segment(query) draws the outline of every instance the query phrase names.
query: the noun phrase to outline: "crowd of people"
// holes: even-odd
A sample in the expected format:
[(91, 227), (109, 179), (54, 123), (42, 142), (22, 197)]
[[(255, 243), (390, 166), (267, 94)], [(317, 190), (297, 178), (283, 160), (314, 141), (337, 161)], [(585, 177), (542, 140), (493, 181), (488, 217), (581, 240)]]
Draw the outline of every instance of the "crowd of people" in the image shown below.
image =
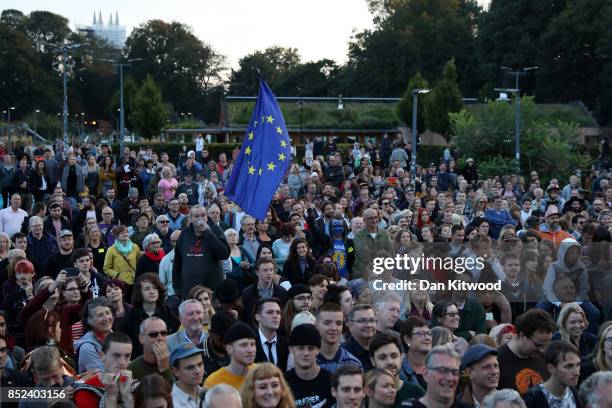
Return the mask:
[[(421, 407), (436, 408), (611, 407), (612, 403), (612, 170), (603, 166), (543, 181), (535, 168), (527, 175), (481, 176), (475, 159), (454, 157), (448, 148), (439, 160), (410, 171), (411, 144), (386, 135), (381, 141), (341, 151), (332, 138), (307, 142), (304, 157), (294, 160), (273, 198), (266, 218), (258, 221), (223, 195), (239, 150), (212, 155), (200, 136), (193, 149), (173, 158), (150, 147), (126, 148), (115, 157), (109, 145), (19, 146), (12, 151), (0, 146), (0, 186), (5, 209), (0, 210), (0, 367), (2, 387), (62, 390), (61, 397), (47, 401), (25, 398), (2, 402), (2, 406), (297, 408)], [(388, 266), (380, 273), (373, 268), (375, 258), (424, 260), (411, 270)], [(444, 282), (498, 285), (484, 290), (444, 289)], [(463, 260), (459, 269), (435, 259)], [(428, 290), (422, 282), (442, 284)], [(402, 283), (416, 284), (408, 291)]]

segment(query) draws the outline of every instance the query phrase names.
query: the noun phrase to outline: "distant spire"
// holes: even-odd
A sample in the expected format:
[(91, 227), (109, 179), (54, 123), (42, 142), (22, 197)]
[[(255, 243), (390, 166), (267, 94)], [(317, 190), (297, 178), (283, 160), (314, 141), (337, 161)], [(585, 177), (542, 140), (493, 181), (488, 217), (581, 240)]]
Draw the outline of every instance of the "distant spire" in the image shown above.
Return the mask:
[(109, 15), (109, 26), (111, 26), (115, 23), (113, 23), (113, 19), (112, 12), (110, 12)]
[(115, 23), (118, 27), (119, 25), (118, 11), (116, 11), (115, 19)]
[(93, 25), (97, 25), (96, 14), (94, 10), (93, 17)]
[(104, 24), (103, 21), (101, 13), (101, 10), (99, 11), (98, 24), (102, 25)]

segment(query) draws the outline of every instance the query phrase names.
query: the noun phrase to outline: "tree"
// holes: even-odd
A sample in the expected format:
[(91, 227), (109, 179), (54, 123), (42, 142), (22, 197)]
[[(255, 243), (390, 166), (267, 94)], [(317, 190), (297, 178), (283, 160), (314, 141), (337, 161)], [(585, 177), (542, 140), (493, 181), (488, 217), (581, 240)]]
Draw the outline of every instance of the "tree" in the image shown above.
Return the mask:
[(406, 86), (407, 79), (419, 70), (430, 82), (438, 76), (445, 62), (454, 57), (457, 62), (464, 91), (471, 92), (478, 89), (477, 62), (474, 58), (476, 24), (480, 9), (474, 0), (383, 0), (371, 2), (370, 5), (381, 12), (375, 11), (375, 28), (358, 33), (349, 45), (349, 53), (348, 68), (353, 71), (351, 75), (353, 80), (349, 89), (352, 95), (383, 96), (397, 96)]
[(448, 139), (452, 129), (450, 124), (449, 113), (459, 112), (463, 107), (462, 95), (457, 84), (457, 75), (454, 61), (452, 58), (444, 67), (442, 78), (434, 87), (431, 92), (424, 101), (424, 115), (425, 123), (428, 129), (441, 134)]
[(232, 70), (229, 83), (229, 92), (233, 95), (256, 95), (259, 88), (259, 80), (263, 77), (277, 94), (278, 93), (277, 82), (282, 81), (283, 76), (300, 64), (300, 56), (296, 48), (286, 48), (278, 46), (274, 46), (268, 48), (263, 51), (257, 51), (244, 57), (239, 60), (239, 68), (236, 70)]
[[(126, 42), (126, 53), (129, 58), (142, 58), (142, 61), (135, 64), (129, 69), (137, 81), (143, 81), (149, 73), (159, 86), (164, 96), (175, 111), (193, 112), (195, 116), (202, 116), (206, 109), (203, 105), (211, 89), (221, 83), (224, 66), (224, 57), (196, 37), (189, 27), (177, 22), (167, 23), (160, 20), (151, 20), (134, 29)], [(216, 117), (207, 117), (206, 120), (218, 119), (218, 109)]]
[(610, 34), (610, 24), (612, 24), (612, 3), (608, 0), (579, 0), (568, 5), (565, 10), (552, 20), (539, 42), (539, 63), (541, 67), (537, 75), (538, 80), (537, 93), (544, 101), (560, 101), (581, 100), (598, 114), (599, 119), (606, 124), (612, 122), (610, 95), (612, 88), (611, 78), (603, 73), (612, 73), (612, 62), (610, 58), (612, 48), (609, 42), (612, 38)]
[[(470, 110), (464, 109), (457, 113), (451, 113), (450, 118), (457, 145), (466, 157), (479, 157), (479, 168), (483, 175), (499, 174), (500, 172), (511, 173), (515, 166), (514, 159), (514, 104), (492, 101), (482, 108)], [(564, 122), (550, 123), (542, 121), (536, 111), (533, 97), (521, 97), (521, 168), (523, 172), (537, 169), (542, 178), (557, 177), (570, 174), (577, 168), (589, 168), (592, 159), (576, 151), (575, 146), (578, 125)]]
[(5, 24), (11, 29), (14, 30), (18, 28), (21, 25), (25, 18), (24, 14), (21, 11), (13, 9), (6, 9), (1, 12), (0, 18), (0, 23)]
[[(124, 108), (127, 114), (125, 117), (126, 122), (125, 124), (128, 129), (134, 129), (133, 116), (130, 114), (135, 111), (136, 101), (141, 88), (131, 75), (129, 75), (124, 78)], [(108, 113), (110, 117), (118, 118), (119, 114), (118, 110), (120, 106), (120, 93), (118, 89), (112, 95), (111, 100), (108, 106)]]
[[(407, 89), (399, 102), (396, 109), (398, 118), (403, 122), (409, 126), (412, 126), (413, 106), (413, 90), (427, 88), (429, 87), (428, 81), (422, 77), (419, 71), (409, 81)], [(417, 110), (417, 129), (420, 134), (425, 131), (425, 123), (423, 115), (423, 109)]]
[(155, 83), (152, 76), (148, 75), (138, 91), (133, 104), (133, 110), (130, 118), (137, 132), (146, 139), (150, 139), (160, 134), (166, 123), (168, 115), (162, 99), (162, 95), (158, 87)]

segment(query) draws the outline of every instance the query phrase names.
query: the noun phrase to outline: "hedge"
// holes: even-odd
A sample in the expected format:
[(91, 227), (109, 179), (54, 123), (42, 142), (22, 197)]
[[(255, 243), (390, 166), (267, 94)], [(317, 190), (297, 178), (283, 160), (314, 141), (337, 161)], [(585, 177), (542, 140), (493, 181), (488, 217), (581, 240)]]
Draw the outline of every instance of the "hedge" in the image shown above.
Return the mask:
[[(126, 143), (125, 146), (137, 151), (142, 146), (151, 146), (155, 152), (159, 153), (164, 152), (169, 153), (171, 161), (178, 162), (179, 155), (183, 150), (183, 145), (178, 143), (152, 143), (148, 144), (142, 143)], [(420, 146), (418, 153), (418, 163), (423, 164), (431, 162), (438, 162), (443, 156), (444, 146)], [(226, 153), (230, 158), (232, 150), (236, 147), (240, 147), (241, 143), (207, 143), (206, 147), (209, 151), (212, 157), (216, 159), (220, 153)], [(297, 155), (299, 162), (303, 158), (305, 148), (303, 144), (297, 144)], [(352, 144), (338, 144), (338, 149), (345, 152), (353, 148)], [(112, 145), (113, 152), (119, 152), (119, 146), (117, 143)], [(194, 150), (196, 146), (187, 144), (187, 150)]]

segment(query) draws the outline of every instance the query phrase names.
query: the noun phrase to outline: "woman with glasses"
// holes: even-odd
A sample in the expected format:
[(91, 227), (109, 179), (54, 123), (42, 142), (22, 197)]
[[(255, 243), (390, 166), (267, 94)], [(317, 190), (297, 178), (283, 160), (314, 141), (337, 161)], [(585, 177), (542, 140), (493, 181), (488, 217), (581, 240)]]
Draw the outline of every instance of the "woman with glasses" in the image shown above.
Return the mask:
[(141, 355), (143, 351), (142, 346), (138, 339), (140, 323), (149, 316), (157, 316), (166, 322), (167, 328), (170, 334), (174, 333), (180, 325), (180, 321), (164, 302), (166, 295), (165, 289), (156, 273), (147, 272), (137, 278), (134, 285), (132, 300), (133, 309), (128, 312), (122, 321), (119, 330), (128, 335), (132, 341), (134, 347), (132, 353), (132, 359)]
[(423, 376), (425, 368), (425, 359), (432, 347), (433, 341), (432, 336), (432, 332), (426, 320), (419, 317), (412, 316), (402, 322), (400, 332), (401, 340), (406, 351), (404, 360), (400, 372), (400, 377), (403, 381), (418, 385), (424, 389), (428, 388)]
[(239, 240), (239, 234), (234, 228), (229, 228), (223, 232), (230, 247), (230, 254), (228, 258), (223, 261), (223, 272), (226, 278), (230, 278), (237, 281), (241, 290), (243, 290), (252, 284), (256, 281), (253, 267), (254, 261), (249, 253), (242, 247), (244, 246), (238, 244)]
[(162, 242), (158, 235), (154, 233), (146, 235), (143, 241), (143, 246), (144, 252), (139, 259), (136, 268), (136, 278), (147, 272), (153, 272), (157, 274), (159, 273), (159, 266), (161, 259), (165, 256), (165, 252), (161, 247)]
[[(444, 301), (438, 301), (435, 305), (432, 311), (432, 315), (431, 326), (434, 328), (440, 327), (449, 331), (451, 335), (450, 343), (451, 341), (456, 350), (462, 354), (467, 349), (468, 345), (467, 341), (463, 338), (459, 337), (454, 334), (457, 330), (461, 319), (459, 309), (455, 303)], [(433, 345), (437, 345), (435, 341)]]

